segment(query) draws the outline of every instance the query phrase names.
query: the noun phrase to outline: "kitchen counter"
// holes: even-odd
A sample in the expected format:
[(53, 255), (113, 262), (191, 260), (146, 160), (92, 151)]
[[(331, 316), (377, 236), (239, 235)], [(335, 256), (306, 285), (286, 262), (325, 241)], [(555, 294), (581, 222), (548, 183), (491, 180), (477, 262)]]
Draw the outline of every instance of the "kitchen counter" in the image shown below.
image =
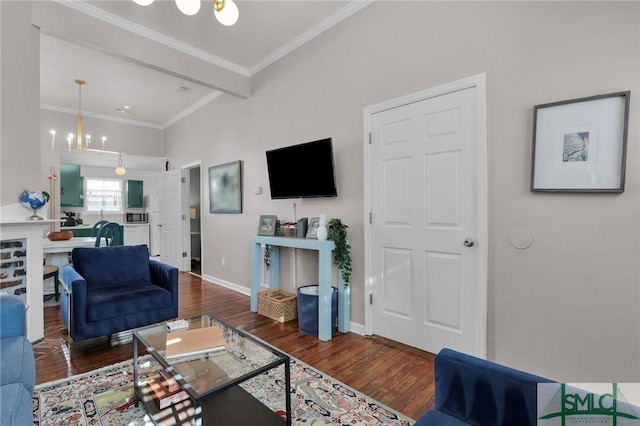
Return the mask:
[[(77, 247), (95, 247), (96, 237), (74, 237), (69, 240), (65, 240), (51, 241), (46, 238), (43, 239), (43, 252), (45, 255), (47, 264), (54, 265), (60, 267), (70, 263), (70, 254), (73, 249)], [(101, 246), (105, 245), (104, 239), (101, 242)]]
[(77, 229), (90, 228), (94, 225), (86, 224), (80, 224), (82, 225), (70, 226), (62, 226), (61, 229), (63, 231), (67, 231)]
[(90, 247), (95, 246), (96, 241), (96, 237), (74, 237), (69, 240), (61, 240), (51, 241), (47, 239), (48, 238), (43, 239), (43, 251), (45, 254), (50, 253), (69, 253), (76, 247)]

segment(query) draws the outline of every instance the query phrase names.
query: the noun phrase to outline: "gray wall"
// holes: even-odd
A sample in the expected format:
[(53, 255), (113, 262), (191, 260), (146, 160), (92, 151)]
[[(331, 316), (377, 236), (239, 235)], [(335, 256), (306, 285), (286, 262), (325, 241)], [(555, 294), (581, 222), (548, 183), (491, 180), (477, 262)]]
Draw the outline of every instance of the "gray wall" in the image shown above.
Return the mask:
[[(19, 194), (26, 188), (33, 191), (48, 190), (48, 180), (41, 180), (41, 175), (45, 174), (48, 168), (41, 170), (41, 153), (38, 144), (33, 142), (39, 140), (39, 127), (33, 123), (38, 122), (39, 110), (39, 31), (30, 25), (31, 2), (0, 2), (0, 50), (3, 56), (0, 65), (0, 162), (0, 206), (17, 203)], [(23, 52), (24, 46), (34, 47)]]
[[(293, 202), (269, 199), (264, 150), (328, 136), (333, 136), (337, 166), (338, 199), (297, 201), (297, 217), (316, 216), (323, 211), (330, 217), (341, 217), (349, 226), (353, 249), (352, 319), (364, 323), (363, 273), (363, 178), (362, 117), (363, 107), (482, 72), (487, 74), (489, 201), (488, 349), (490, 359), (566, 381), (640, 381), (639, 248), (638, 150), (639, 18), (638, 3), (408, 2), (376, 2), (260, 73), (252, 81), (253, 94), (247, 101), (224, 96), (165, 131), (166, 153), (175, 166), (201, 159), (205, 167), (239, 159), (244, 160), (244, 215), (203, 215), (205, 242), (203, 258), (204, 275), (246, 286), (250, 283), (249, 242), (260, 214), (276, 214), (283, 219), (292, 218)], [(632, 90), (626, 191), (619, 195), (573, 194), (534, 194), (529, 192), (533, 105), (622, 90)], [(311, 283), (317, 270), (312, 256), (298, 252), (297, 284)], [(522, 228), (532, 233), (535, 242), (528, 250), (517, 250), (507, 242), (511, 231)], [(293, 288), (292, 254), (281, 264), (284, 286)], [(257, 186), (265, 188), (262, 196), (252, 193)], [(221, 265), (221, 257), (228, 259), (226, 268)]]

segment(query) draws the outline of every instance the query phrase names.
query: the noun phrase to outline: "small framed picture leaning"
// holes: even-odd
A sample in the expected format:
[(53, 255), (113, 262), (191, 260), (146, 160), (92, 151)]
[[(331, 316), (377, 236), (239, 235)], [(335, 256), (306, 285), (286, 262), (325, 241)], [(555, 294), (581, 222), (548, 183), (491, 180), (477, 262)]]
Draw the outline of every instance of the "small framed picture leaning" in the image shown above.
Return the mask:
[(629, 114), (630, 92), (626, 91), (538, 105), (534, 107), (533, 150), (530, 191), (535, 192), (624, 192), (626, 154)]
[(307, 228), (306, 238), (315, 239), (317, 239), (317, 232), (319, 225), (319, 217), (313, 217), (309, 219), (308, 230)]
[(258, 229), (258, 235), (265, 236), (274, 236), (276, 232), (277, 218), (275, 215), (261, 215), (260, 217)]

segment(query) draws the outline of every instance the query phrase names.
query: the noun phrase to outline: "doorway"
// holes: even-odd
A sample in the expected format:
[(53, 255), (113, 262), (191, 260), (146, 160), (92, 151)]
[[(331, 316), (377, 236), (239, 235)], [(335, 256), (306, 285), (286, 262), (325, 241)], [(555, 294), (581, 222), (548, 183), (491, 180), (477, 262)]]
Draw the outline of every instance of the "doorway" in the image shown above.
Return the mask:
[(368, 158), (365, 162), (365, 204), (368, 208), (369, 225), (365, 230), (365, 273), (368, 278), (366, 286), (365, 326), (367, 334), (375, 334), (434, 353), (445, 347), (486, 358), (486, 293), (487, 251), (486, 174), (486, 114), (485, 75), (480, 75), (384, 103), (365, 109), (365, 128), (370, 134), (365, 149)]
[(202, 249), (201, 226), (202, 209), (201, 200), (201, 170), (200, 163), (186, 169), (188, 188), (187, 202), (188, 206), (187, 210), (189, 215), (189, 235), (188, 254), (190, 261), (190, 272), (197, 275), (201, 275), (202, 269)]

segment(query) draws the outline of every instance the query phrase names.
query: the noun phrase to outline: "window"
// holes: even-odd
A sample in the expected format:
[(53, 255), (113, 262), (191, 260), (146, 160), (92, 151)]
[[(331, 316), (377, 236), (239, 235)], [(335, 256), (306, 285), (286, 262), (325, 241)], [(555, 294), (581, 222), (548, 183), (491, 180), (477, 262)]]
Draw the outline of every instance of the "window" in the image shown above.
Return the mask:
[(123, 213), (123, 185), (121, 180), (113, 179), (103, 179), (85, 178), (85, 191), (84, 204), (87, 212), (92, 212), (119, 213)]

